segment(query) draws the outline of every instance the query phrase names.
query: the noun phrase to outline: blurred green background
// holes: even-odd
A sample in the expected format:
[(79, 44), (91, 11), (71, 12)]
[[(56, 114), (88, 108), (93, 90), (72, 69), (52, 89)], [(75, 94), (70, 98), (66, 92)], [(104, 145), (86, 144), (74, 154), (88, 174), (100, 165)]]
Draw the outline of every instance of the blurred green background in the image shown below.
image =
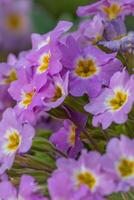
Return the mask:
[(95, 0), (34, 0), (34, 8), (32, 13), (33, 25), (34, 26), (33, 28), (35, 32), (42, 33), (46, 32), (52, 29), (57, 23), (60, 19), (65, 20), (70, 20), (74, 22), (78, 22), (78, 18), (76, 14), (76, 10), (78, 7), (79, 6), (87, 5), (87, 4), (95, 2)]

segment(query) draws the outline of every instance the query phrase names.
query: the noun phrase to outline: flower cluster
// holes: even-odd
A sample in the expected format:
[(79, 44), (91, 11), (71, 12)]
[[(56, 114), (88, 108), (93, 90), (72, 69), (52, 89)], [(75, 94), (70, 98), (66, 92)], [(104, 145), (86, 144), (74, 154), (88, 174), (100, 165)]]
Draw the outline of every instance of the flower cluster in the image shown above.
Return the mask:
[[(64, 21), (60, 21), (54, 29), (48, 33), (41, 35), (34, 32), (31, 37), (32, 47), (30, 50), (21, 52), (17, 57), (12, 54), (9, 55), (6, 63), (0, 63), (0, 109), (1, 113), (0, 130), (0, 199), (5, 200), (13, 199), (30, 200), (44, 200), (48, 199), (55, 200), (103, 200), (113, 193), (127, 192), (134, 187), (134, 141), (133, 137), (134, 121), (134, 74), (134, 32), (127, 33), (125, 21), (125, 16), (134, 14), (134, 0), (101, 0), (94, 4), (78, 8), (77, 14), (81, 17), (88, 16), (93, 16), (89, 19), (83, 20), (76, 31), (71, 32), (72, 22)], [(19, 4), (26, 9), (24, 0), (19, 0), (15, 5), (15, 9), (23, 19), (18, 19), (16, 15), (11, 15), (7, 20), (8, 28), (23, 33), (22, 28), (27, 28), (29, 23), (25, 18), (26, 14), (19, 12)], [(1, 15), (5, 17), (6, 11), (2, 10)], [(26, 27), (20, 26), (19, 22), (24, 23)], [(0, 4), (6, 7), (2, 0)], [(5, 35), (4, 29), (0, 32)], [(17, 186), (20, 180), (20, 187)]]
[[(83, 150), (81, 155), (77, 161), (72, 159), (68, 159), (62, 158), (57, 160), (57, 170), (53, 174), (51, 178), (49, 178), (48, 183), (49, 190), (53, 200), (59, 199), (70, 200), (89, 200), (87, 199), (96, 200), (103, 200), (105, 195), (107, 195), (113, 192), (126, 191), (134, 186), (134, 140), (131, 140), (124, 136), (119, 139), (115, 138), (110, 141), (107, 146), (106, 154), (101, 156), (98, 152), (93, 151), (89, 152)], [(118, 151), (116, 150), (118, 145)]]

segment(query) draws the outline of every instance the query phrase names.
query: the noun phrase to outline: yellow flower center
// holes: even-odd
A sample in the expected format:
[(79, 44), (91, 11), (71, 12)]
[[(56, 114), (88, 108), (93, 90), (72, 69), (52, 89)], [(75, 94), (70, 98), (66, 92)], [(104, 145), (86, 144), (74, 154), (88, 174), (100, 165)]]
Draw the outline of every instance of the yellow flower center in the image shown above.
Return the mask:
[(6, 153), (15, 152), (18, 148), (21, 142), (21, 137), (19, 132), (17, 131), (19, 130), (13, 129), (9, 129), (8, 131), (7, 129), (6, 136), (7, 141), (6, 144), (5, 143), (4, 147)]
[(54, 96), (51, 100), (52, 102), (56, 102), (57, 100), (63, 96), (62, 89), (61, 87), (57, 86), (55, 90), (55, 92)]
[(94, 75), (98, 72), (98, 70), (93, 60), (92, 59), (88, 59), (82, 60), (82, 59), (77, 62), (77, 66), (75, 70), (75, 73), (79, 76), (83, 78), (88, 78)]
[(72, 125), (70, 129), (70, 133), (69, 136), (68, 141), (71, 146), (75, 146), (76, 138), (76, 126), (74, 125)]
[(128, 94), (122, 91), (118, 91), (116, 92), (114, 97), (109, 99), (107, 103), (108, 103), (108, 107), (109, 106), (111, 110), (115, 111), (120, 109), (126, 102), (128, 97)]
[(132, 160), (126, 159), (128, 158), (122, 158), (117, 167), (119, 173), (122, 178), (127, 178), (134, 177), (134, 159)]
[(27, 108), (32, 102), (33, 97), (35, 93), (36, 92), (31, 91), (33, 92), (26, 93), (22, 93), (22, 101), (19, 103), (21, 107), (23, 107)]
[(98, 42), (103, 39), (103, 36), (98, 34), (97, 34), (93, 41), (92, 42), (93, 46), (94, 45)]
[(42, 74), (43, 73), (48, 69), (50, 61), (50, 56), (51, 58), (50, 53), (49, 53), (47, 54), (46, 54), (42, 57), (40, 66), (38, 66), (37, 71), (38, 74)]
[(81, 185), (85, 185), (92, 191), (94, 191), (95, 187), (97, 183), (97, 181), (94, 175), (89, 171), (84, 171), (82, 172), (77, 174), (77, 186), (80, 187)]
[(5, 78), (4, 83), (5, 84), (9, 84), (14, 81), (17, 80), (17, 75), (15, 70), (11, 70), (9, 76)]
[(6, 17), (6, 24), (9, 29), (13, 31), (16, 31), (21, 30), (22, 26), (23, 28), (23, 22), (24, 24), (22, 16), (21, 17), (19, 13), (14, 13), (9, 15)]
[(107, 14), (109, 19), (111, 20), (116, 19), (120, 12), (121, 12), (121, 8), (119, 4), (114, 3), (113, 5), (112, 3), (112, 5), (108, 7), (104, 6), (103, 9), (103, 11)]

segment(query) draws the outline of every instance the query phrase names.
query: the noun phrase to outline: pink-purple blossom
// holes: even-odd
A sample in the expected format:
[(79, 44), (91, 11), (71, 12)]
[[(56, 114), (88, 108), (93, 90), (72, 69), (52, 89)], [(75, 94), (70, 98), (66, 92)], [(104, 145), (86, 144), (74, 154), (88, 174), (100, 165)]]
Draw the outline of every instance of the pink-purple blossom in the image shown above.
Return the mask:
[(104, 88), (100, 95), (95, 98), (91, 99), (89, 104), (86, 105), (85, 108), (86, 111), (93, 114), (93, 124), (95, 127), (101, 125), (102, 125), (103, 129), (107, 128), (114, 122), (118, 124), (121, 124), (126, 122), (128, 118), (128, 114), (131, 110), (134, 102), (133, 91), (134, 93), (134, 79), (133, 75), (129, 76), (127, 72), (125, 70), (121, 72), (116, 72), (111, 78), (109, 87)]
[(27, 124), (21, 124), (18, 120), (16, 114), (14, 110), (10, 108), (9, 108), (4, 112), (3, 117), (0, 123), (0, 131), (1, 135), (0, 140), (0, 174), (4, 174), (2, 173), (6, 171), (5, 170), (9, 169), (12, 167), (16, 154), (25, 153), (29, 150), (32, 144), (32, 140), (35, 134), (34, 128), (31, 125)]
[(14, 186), (13, 186), (11, 182), (7, 180), (2, 180), (4, 181), (0, 182), (0, 198), (4, 200), (11, 199), (17, 200), (17, 199), (34, 200), (46, 200), (48, 199), (44, 197), (39, 193), (37, 184), (32, 176), (24, 175), (21, 178), (19, 188), (17, 188)]
[(74, 96), (81, 96), (85, 94), (85, 93), (89, 95), (90, 97), (94, 97), (98, 95), (101, 91), (103, 85), (108, 85), (111, 76), (117, 71), (119, 71), (122, 67), (122, 65), (120, 61), (116, 59), (116, 54), (107, 54), (102, 51), (99, 49), (91, 45), (89, 45), (83, 49), (79, 45), (75, 39), (71, 36), (69, 36), (66, 41), (66, 44), (61, 44), (60, 47), (62, 54), (62, 62), (65, 68), (70, 71), (69, 90), (70, 94)]

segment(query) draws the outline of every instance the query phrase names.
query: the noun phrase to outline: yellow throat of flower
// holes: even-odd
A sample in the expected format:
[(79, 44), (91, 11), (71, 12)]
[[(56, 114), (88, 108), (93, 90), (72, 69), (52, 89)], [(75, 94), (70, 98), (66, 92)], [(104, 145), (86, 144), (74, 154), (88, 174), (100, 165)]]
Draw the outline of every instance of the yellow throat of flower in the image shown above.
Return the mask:
[(78, 60), (76, 69), (75, 70), (76, 75), (78, 75), (80, 77), (84, 78), (88, 78), (94, 75), (98, 72), (98, 70), (96, 66), (94, 61), (91, 59), (81, 59), (79, 60)]
[(19, 13), (13, 13), (9, 15), (7, 15), (6, 20), (6, 24), (9, 30), (10, 29), (12, 31), (19, 31), (23, 28), (24, 24), (24, 21), (22, 17)]
[(122, 158), (118, 164), (117, 169), (120, 175), (123, 179), (134, 177), (134, 159), (131, 160), (126, 158)]
[(70, 128), (70, 133), (69, 134), (68, 141), (71, 146), (75, 146), (76, 138), (76, 128), (77, 128), (73, 123)]
[(63, 96), (63, 92), (61, 87), (57, 85), (56, 87), (54, 97), (50, 100), (53, 102), (55, 102)]
[(20, 145), (21, 141), (21, 137), (19, 132), (17, 131), (19, 130), (13, 129), (9, 129), (8, 131), (7, 129), (6, 135), (7, 141), (5, 145), (4, 146), (5, 152), (7, 153), (11, 153), (17, 151), (17, 150)]
[(119, 110), (126, 102), (128, 97), (128, 94), (126, 92), (119, 90), (115, 92), (115, 96), (111, 98), (108, 99), (107, 103), (109, 108), (113, 111)]
[(112, 3), (112, 5), (108, 7), (104, 6), (103, 8), (104, 14), (105, 12), (110, 20), (116, 19), (121, 11), (121, 8), (119, 4), (114, 3), (113, 5)]
[(41, 62), (40, 66), (37, 67), (37, 73), (40, 74), (44, 73), (48, 68), (49, 67), (50, 59), (51, 56), (50, 53), (45, 54), (41, 59)]
[(26, 93), (23, 92), (22, 95), (22, 99), (19, 104), (21, 108), (22, 107), (27, 108), (32, 102), (33, 97), (35, 93), (33, 90), (32, 92)]
[(17, 75), (15, 70), (11, 70), (9, 76), (5, 78), (4, 83), (5, 84), (9, 84), (14, 81), (17, 80)]
[(77, 177), (77, 187), (80, 187), (82, 185), (86, 185), (91, 191), (95, 191), (94, 190), (97, 184), (97, 182), (96, 178), (93, 173), (87, 170), (83, 171), (78, 173), (76, 179)]

